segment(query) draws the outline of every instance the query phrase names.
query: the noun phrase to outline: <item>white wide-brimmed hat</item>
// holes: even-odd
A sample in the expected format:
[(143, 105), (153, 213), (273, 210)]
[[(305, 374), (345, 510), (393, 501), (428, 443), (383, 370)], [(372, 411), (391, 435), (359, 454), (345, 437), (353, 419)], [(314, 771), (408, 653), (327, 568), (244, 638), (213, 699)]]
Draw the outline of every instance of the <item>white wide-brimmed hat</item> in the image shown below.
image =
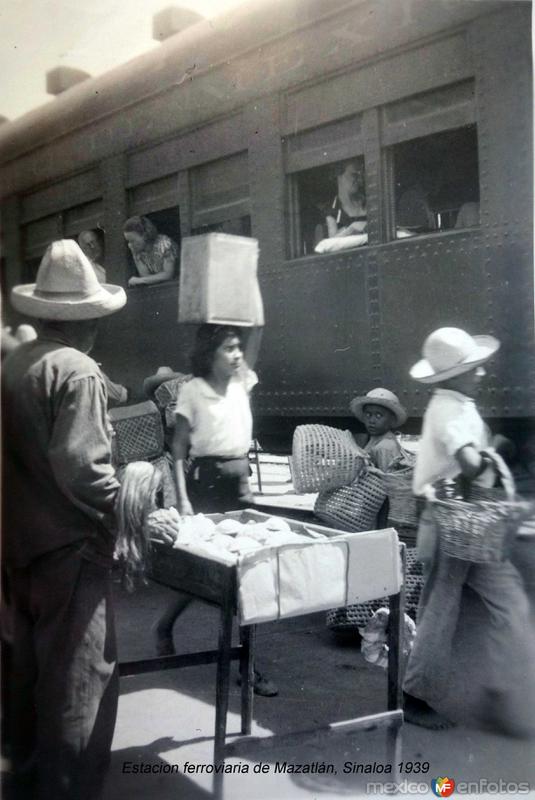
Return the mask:
[(435, 331), (428, 336), (424, 343), (422, 352), (423, 358), (414, 365), (410, 371), (411, 377), (422, 383), (435, 383), (452, 378), (472, 370), (487, 361), (500, 347), (500, 341), (489, 335), (480, 335), (472, 336), (460, 328), (443, 327)]
[(381, 406), (389, 410), (395, 416), (397, 427), (403, 425), (407, 418), (407, 412), (401, 404), (397, 396), (392, 392), (383, 388), (377, 388), (370, 391), (365, 396), (359, 396), (353, 399), (350, 404), (350, 408), (352, 412), (360, 421), (364, 422), (365, 418), (363, 409), (365, 405), (376, 405)]
[(41, 319), (71, 321), (93, 319), (108, 315), (122, 308), (126, 302), (126, 295), (122, 287), (109, 284), (100, 284), (91, 263), (74, 240), (61, 240), (50, 243), (42, 259), (38, 270), (35, 284), (27, 284), (14, 287), (11, 292), (12, 305), (23, 314)]

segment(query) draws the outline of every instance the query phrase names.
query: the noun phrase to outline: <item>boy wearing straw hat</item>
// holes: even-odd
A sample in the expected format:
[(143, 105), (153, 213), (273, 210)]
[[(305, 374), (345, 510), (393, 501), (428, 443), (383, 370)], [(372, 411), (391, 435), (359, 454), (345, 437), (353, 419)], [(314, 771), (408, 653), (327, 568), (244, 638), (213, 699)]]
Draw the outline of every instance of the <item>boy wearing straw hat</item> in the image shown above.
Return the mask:
[[(465, 584), (479, 595), (488, 612), (488, 673), (485, 683), (486, 715), (514, 734), (531, 733), (529, 727), (508, 717), (508, 690), (516, 679), (521, 681), (534, 654), (529, 653), (530, 644), (525, 637), (528, 627), (528, 604), (519, 573), (510, 562), (480, 564), (449, 557), (439, 550), (437, 533), (430, 509), (426, 508), (421, 518), (418, 533), (418, 551), (427, 573), (420, 606), (416, 640), (409, 660), (405, 681), (405, 719), (412, 723), (435, 729), (448, 727), (453, 723), (436, 711), (448, 688), (452, 643), (461, 608), (461, 592)], [(483, 365), (499, 348), (499, 341), (490, 336), (472, 336), (458, 328), (442, 328), (433, 332), (424, 342), (423, 357), (411, 370), (411, 376), (419, 382), (436, 387), (424, 416), (422, 437), (414, 473), (413, 486), (416, 495), (425, 495), (426, 487), (441, 479), (453, 479), (459, 476), (486, 487), (494, 486), (495, 474), (491, 459), (483, 451), (489, 445), (487, 429), (477, 410), (474, 400), (479, 383), (485, 375)], [(515, 651), (519, 672), (515, 675), (510, 653)]]
[(14, 796), (60, 800), (98, 797), (109, 757), (117, 707), (118, 681), (111, 593), (111, 567), (114, 543), (111, 525), (118, 485), (113, 468), (106, 413), (107, 399), (104, 379), (96, 363), (87, 355), (94, 344), (99, 319), (118, 310), (127, 302), (123, 288), (99, 283), (90, 263), (74, 240), (52, 242), (41, 261), (35, 284), (13, 287), (11, 301), (17, 310), (40, 321), (40, 337), (20, 345), (3, 363), (3, 432), (4, 436), (3, 553), (13, 625), (11, 692), (13, 724), (10, 734), (15, 775)]
[(350, 402), (350, 408), (355, 417), (365, 425), (369, 438), (364, 448), (369, 455), (374, 465), (382, 471), (386, 471), (395, 459), (402, 455), (402, 449), (393, 431), (404, 424), (407, 419), (406, 411), (395, 394), (386, 388), (374, 388), (365, 395), (356, 397)]

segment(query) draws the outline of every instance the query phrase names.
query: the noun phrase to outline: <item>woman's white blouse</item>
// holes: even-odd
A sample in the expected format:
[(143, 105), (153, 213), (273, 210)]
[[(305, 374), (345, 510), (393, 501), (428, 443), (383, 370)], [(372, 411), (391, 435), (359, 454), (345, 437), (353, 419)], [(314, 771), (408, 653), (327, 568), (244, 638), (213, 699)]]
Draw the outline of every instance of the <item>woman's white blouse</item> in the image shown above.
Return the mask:
[(184, 417), (188, 420), (191, 429), (190, 436), (191, 450), (189, 454), (193, 457), (213, 456), (228, 457), (241, 457), (249, 452), (252, 436), (252, 417), (249, 399), (249, 392), (258, 381), (255, 372), (248, 370), (230, 380), (225, 397), (220, 395), (201, 377), (194, 378), (182, 387), (176, 404), (175, 413)]

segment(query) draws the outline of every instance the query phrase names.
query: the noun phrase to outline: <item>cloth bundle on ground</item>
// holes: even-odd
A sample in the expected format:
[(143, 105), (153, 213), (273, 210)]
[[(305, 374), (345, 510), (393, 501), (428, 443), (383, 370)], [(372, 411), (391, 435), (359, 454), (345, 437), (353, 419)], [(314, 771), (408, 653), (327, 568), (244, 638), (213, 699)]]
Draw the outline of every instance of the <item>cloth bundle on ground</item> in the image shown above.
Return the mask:
[[(390, 609), (383, 607), (377, 610), (369, 619), (365, 626), (359, 628), (359, 632), (362, 638), (361, 645), (361, 651), (366, 661), (386, 669), (388, 665), (388, 654), (387, 635)], [(416, 626), (413, 620), (405, 613), (404, 618), (403, 645), (403, 653), (406, 658), (409, 654), (416, 635)]]

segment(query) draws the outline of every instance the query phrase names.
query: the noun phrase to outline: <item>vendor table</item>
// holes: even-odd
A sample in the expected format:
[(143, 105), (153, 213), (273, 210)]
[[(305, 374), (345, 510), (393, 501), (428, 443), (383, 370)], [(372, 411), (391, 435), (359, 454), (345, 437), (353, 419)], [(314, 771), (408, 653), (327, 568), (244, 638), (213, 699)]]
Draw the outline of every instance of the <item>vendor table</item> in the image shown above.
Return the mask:
[[(238, 574), (236, 566), (217, 562), (187, 551), (152, 542), (150, 577), (157, 582), (180, 592), (220, 607), (220, 622), (218, 647), (211, 650), (120, 663), (120, 675), (124, 677), (165, 669), (173, 669), (200, 664), (217, 663), (214, 748), (214, 764), (221, 764), (239, 748), (241, 756), (244, 749), (266, 749), (282, 743), (290, 745), (322, 740), (335, 735), (348, 735), (354, 731), (364, 731), (385, 728), (387, 733), (387, 756), (394, 773), (401, 758), (402, 692), (402, 652), (404, 607), (405, 545), (400, 544), (402, 578), (400, 592), (390, 596), (390, 621), (388, 631), (388, 672), (387, 711), (325, 726), (314, 730), (301, 731), (284, 735), (258, 738), (250, 737), (253, 708), (253, 680), (256, 625), (241, 625), (239, 631), (239, 646), (232, 647), (232, 633), (233, 619), (237, 612), (238, 588)], [(230, 666), (232, 660), (238, 660), (242, 677), (241, 696), (241, 734), (251, 738), (235, 740), (229, 744), (225, 742), (229, 700)], [(222, 798), (224, 772), (216, 772), (214, 776), (214, 797)]]

